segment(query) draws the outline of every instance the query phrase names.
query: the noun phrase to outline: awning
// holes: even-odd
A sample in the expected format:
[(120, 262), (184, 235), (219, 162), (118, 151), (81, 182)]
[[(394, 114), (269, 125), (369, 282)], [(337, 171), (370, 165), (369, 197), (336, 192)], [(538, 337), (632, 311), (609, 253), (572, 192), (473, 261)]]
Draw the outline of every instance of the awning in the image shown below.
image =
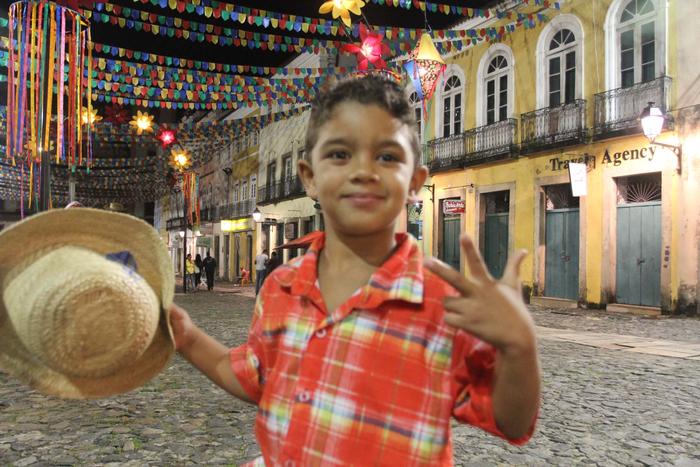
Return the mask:
[(273, 249), (298, 248), (308, 248), (312, 244), (314, 240), (324, 234), (320, 231), (313, 231), (301, 237), (291, 240), (284, 244), (276, 247)]

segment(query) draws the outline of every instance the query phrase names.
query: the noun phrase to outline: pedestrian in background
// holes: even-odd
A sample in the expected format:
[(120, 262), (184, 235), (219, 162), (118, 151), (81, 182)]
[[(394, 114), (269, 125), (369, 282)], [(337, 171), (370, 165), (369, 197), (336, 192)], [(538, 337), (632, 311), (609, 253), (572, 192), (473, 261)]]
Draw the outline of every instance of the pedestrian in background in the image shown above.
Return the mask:
[(203, 261), (203, 267), (206, 275), (207, 287), (209, 291), (213, 290), (214, 284), (214, 276), (217, 264), (216, 260), (210, 256), (210, 252), (207, 250), (206, 256)]
[(267, 277), (271, 274), (273, 270), (281, 264), (281, 260), (276, 251), (273, 251), (267, 263), (265, 275), (265, 277)]
[(201, 282), (202, 271), (203, 267), (203, 262), (200, 254), (197, 254), (194, 261), (195, 265), (195, 288), (198, 289)]
[(195, 265), (191, 258), (191, 254), (188, 253), (186, 257), (185, 266), (185, 274), (187, 283), (191, 290), (195, 292), (195, 280), (194, 276), (195, 272)]
[(266, 268), (269, 257), (268, 256), (268, 252), (265, 248), (261, 253), (257, 255), (255, 260), (256, 266), (256, 296), (262, 286), (265, 276), (266, 272)]

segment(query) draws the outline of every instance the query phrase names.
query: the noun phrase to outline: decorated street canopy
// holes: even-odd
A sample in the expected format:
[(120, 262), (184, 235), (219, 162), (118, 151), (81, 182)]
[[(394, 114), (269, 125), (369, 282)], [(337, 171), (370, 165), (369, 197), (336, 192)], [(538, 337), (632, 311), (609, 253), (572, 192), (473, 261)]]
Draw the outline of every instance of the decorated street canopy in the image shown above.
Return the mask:
[[(496, 2), (485, 0), (447, 3), (413, 0), (318, 0), (314, 2), (266, 2), (278, 7), (265, 10), (216, 0), (113, 0), (105, 3), (88, 0), (24, 0), (11, 4), (7, 18), (0, 17), (0, 88), (8, 97), (0, 108), (0, 151), (0, 198), (33, 203), (42, 184), (38, 167), (46, 151), (54, 163), (50, 186), (53, 204), (67, 201), (70, 183), (75, 183), (77, 196), (88, 205), (127, 200), (152, 200), (169, 191), (170, 172), (181, 173), (182, 189), (191, 202), (197, 203), (197, 178), (187, 174), (208, 161), (216, 151), (271, 123), (303, 113), (327, 79), (358, 72), (381, 71), (413, 85), (424, 104), (431, 98), (445, 68), (445, 56), (461, 54), (478, 43), (499, 41), (518, 28), (532, 28), (547, 20), (547, 9), (560, 7), (557, 1), (523, 0), (508, 8), (493, 7)], [(336, 66), (331, 59), (318, 67), (290, 67), (285, 64), (300, 53), (355, 56), (355, 66)], [(198, 122), (196, 118), (181, 119), (195, 112), (219, 111), (223, 116), (243, 108), (260, 109), (243, 118)], [(452, 27), (467, 20), (482, 26), (472, 28)]]

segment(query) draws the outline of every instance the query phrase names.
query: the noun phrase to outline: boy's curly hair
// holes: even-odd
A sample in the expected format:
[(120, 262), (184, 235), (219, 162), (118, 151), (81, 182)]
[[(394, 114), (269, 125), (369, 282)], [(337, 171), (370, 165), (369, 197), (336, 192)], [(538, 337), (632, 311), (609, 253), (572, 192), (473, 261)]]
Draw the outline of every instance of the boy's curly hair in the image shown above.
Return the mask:
[(329, 118), (334, 110), (340, 103), (349, 101), (369, 105), (376, 105), (383, 109), (406, 125), (409, 129), (411, 134), (410, 141), (414, 156), (415, 167), (421, 164), (421, 148), (420, 139), (416, 130), (417, 126), (414, 110), (409, 103), (404, 90), (395, 82), (385, 77), (378, 75), (365, 75), (359, 77), (355, 76), (342, 79), (318, 95), (312, 106), (306, 134), (305, 149), (305, 157), (310, 161), (312, 149), (317, 142), (319, 129)]

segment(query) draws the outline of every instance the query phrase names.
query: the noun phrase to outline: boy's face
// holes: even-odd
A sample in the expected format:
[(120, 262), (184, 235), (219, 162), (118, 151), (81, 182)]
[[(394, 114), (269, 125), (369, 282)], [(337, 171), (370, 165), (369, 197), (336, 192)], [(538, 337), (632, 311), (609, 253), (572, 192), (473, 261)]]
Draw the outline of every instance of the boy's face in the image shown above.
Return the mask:
[(379, 106), (347, 101), (337, 105), (331, 116), (319, 129), (317, 141), (310, 155), (310, 161), (299, 161), (299, 172), (309, 196), (318, 200), (322, 207), (326, 224), (338, 233), (353, 236), (374, 234), (383, 232), (393, 234), (395, 223), (409, 197), (414, 198), (424, 183), (427, 173), (426, 167), (416, 167), (413, 151), (411, 147), (411, 129)]

